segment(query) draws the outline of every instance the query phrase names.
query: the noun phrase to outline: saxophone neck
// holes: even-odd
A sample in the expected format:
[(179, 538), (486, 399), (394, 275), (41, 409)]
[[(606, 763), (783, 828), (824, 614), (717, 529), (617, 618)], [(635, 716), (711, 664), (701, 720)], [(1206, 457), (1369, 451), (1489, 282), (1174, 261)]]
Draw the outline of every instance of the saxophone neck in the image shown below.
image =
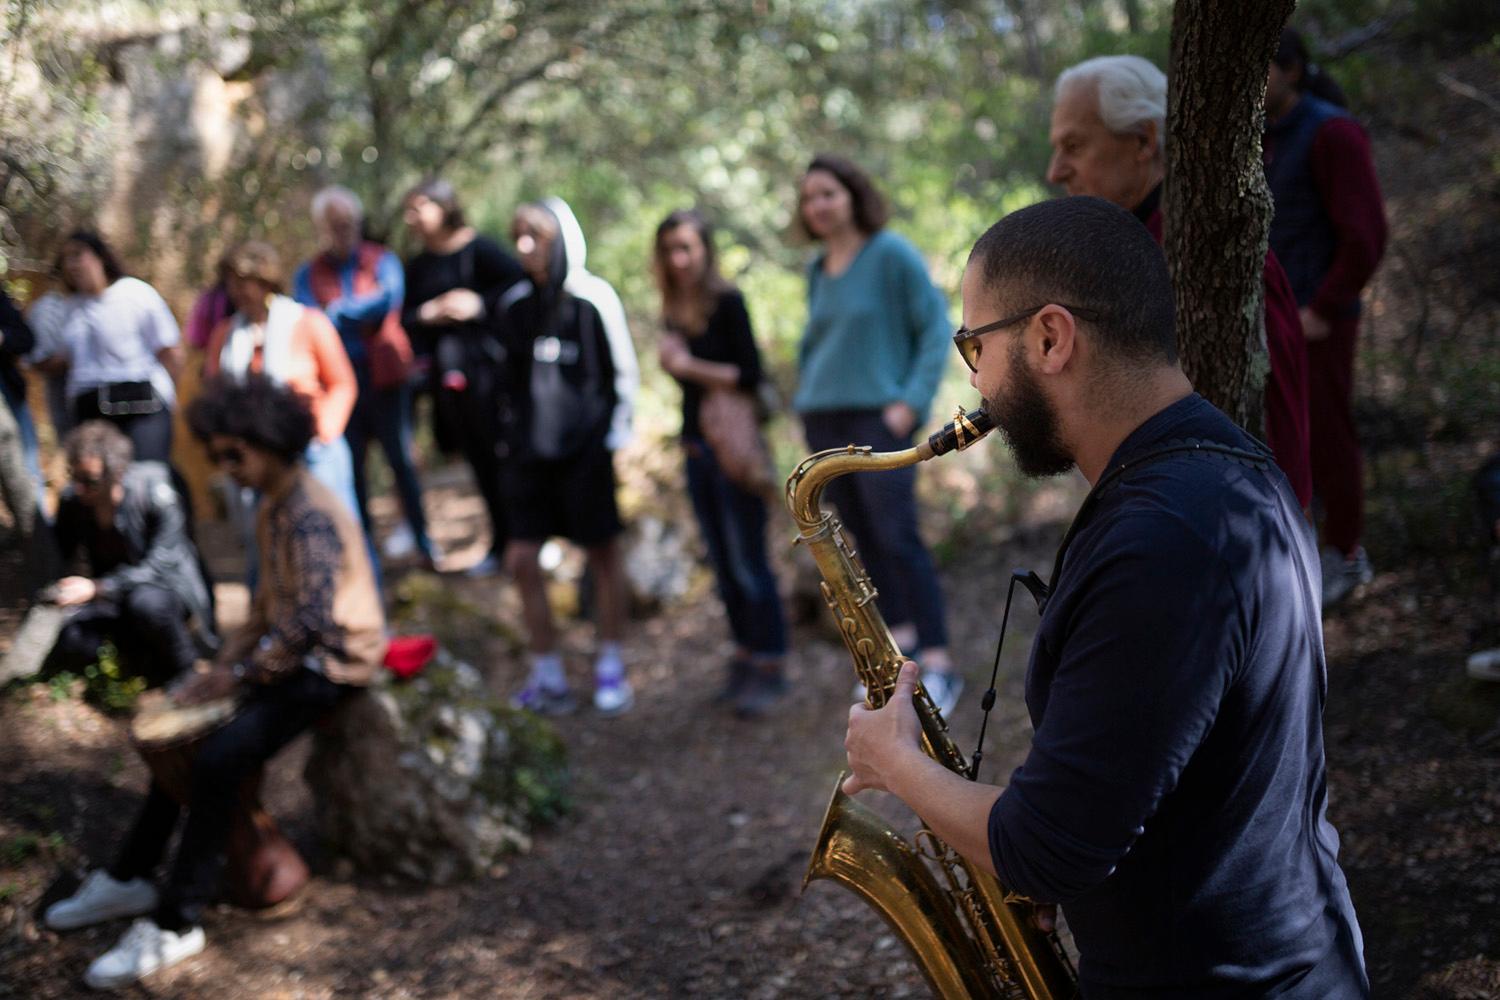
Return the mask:
[(874, 452), (871, 447), (851, 445), (815, 453), (804, 460), (788, 479), (786, 486), (787, 505), (804, 537), (821, 530), (825, 516), (820, 507), (821, 494), (830, 481), (846, 474), (865, 471), (885, 471), (904, 467), (971, 446), (991, 431), (995, 425), (988, 411), (981, 409), (968, 413), (960, 406), (949, 423), (912, 448), (889, 452)]
[(828, 483), (842, 476), (855, 472), (892, 470), (915, 464), (932, 456), (922, 454), (922, 448), (916, 447), (892, 452), (876, 453), (870, 447), (852, 445), (818, 452), (803, 460), (789, 478), (786, 485), (788, 508), (804, 536), (819, 530), (827, 516), (820, 506), (821, 496)]

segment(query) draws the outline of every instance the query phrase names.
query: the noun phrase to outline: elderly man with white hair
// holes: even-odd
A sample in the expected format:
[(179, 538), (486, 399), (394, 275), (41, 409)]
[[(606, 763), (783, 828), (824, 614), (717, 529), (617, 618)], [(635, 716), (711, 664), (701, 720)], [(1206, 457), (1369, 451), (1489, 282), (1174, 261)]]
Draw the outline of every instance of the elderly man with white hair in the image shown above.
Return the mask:
[[(1046, 178), (1070, 194), (1102, 197), (1134, 213), (1161, 243), (1163, 222), (1161, 203), (1165, 166), (1166, 75), (1152, 63), (1135, 55), (1095, 57), (1065, 70), (1056, 81), (1049, 139), (1053, 152)], [(1266, 340), (1270, 363), (1265, 402), (1266, 439), (1304, 508), (1310, 504), (1312, 490), (1309, 454), (1307, 351), (1290, 285), (1278, 260), (1268, 251), (1264, 272), (1265, 287), (1264, 306)]]
[(404, 272), (398, 256), (380, 244), (363, 238), (363, 207), (358, 195), (343, 186), (330, 186), (319, 191), (312, 200), (312, 215), (320, 246), (320, 253), (296, 272), (293, 296), (302, 304), (322, 309), (337, 328), (358, 379), (359, 395), (345, 434), (353, 456), (355, 486), (361, 520), (367, 534), (372, 536), (365, 460), (371, 437), (377, 439), (393, 474), (407, 524), (387, 540), (386, 553), (393, 558), (415, 549), (430, 568), (440, 556), (428, 537), (421, 488), (412, 457), (412, 390), (408, 380), (411, 362), (410, 346), (399, 319), (405, 290)]

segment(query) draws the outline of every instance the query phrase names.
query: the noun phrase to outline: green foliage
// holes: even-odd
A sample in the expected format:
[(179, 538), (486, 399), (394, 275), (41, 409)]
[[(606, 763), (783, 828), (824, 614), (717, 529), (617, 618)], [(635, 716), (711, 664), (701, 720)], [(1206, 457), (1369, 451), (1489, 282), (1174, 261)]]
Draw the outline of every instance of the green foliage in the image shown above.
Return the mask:
[(14, 866), (19, 864), (35, 854), (40, 847), (40, 840), (35, 834), (23, 833), (14, 836), (0, 843), (0, 866)]
[(496, 711), (509, 733), (513, 750), (510, 769), (494, 769), (494, 783), (479, 790), (493, 801), (519, 806), (531, 822), (543, 824), (554, 823), (566, 816), (572, 810), (571, 781), (565, 745), (557, 731), (550, 723), (532, 713), (507, 708)]
[(112, 643), (106, 642), (100, 647), (98, 659), (86, 667), (81, 677), (65, 670), (45, 678), (52, 700), (58, 701), (73, 697), (80, 687), (85, 700), (111, 713), (124, 715), (133, 709), (138, 698), (146, 689), (145, 678), (130, 675), (123, 670), (117, 650)]
[[(0, 867), (14, 867), (45, 850), (53, 852), (60, 851), (64, 846), (64, 840), (61, 834), (56, 832), (43, 836), (29, 832), (22, 832), (0, 842)], [(0, 902), (4, 899), (3, 887), (0, 887)]]

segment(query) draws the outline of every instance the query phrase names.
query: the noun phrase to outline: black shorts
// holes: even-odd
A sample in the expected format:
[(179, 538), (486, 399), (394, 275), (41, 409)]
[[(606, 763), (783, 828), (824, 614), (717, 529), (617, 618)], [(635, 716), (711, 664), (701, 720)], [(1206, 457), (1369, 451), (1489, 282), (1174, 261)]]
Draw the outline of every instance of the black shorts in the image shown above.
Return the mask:
[(611, 453), (601, 443), (563, 460), (522, 459), (508, 463), (503, 477), (512, 538), (521, 541), (541, 542), (553, 537), (562, 537), (585, 547), (595, 547), (608, 541), (624, 530), (616, 503), (616, 484)]

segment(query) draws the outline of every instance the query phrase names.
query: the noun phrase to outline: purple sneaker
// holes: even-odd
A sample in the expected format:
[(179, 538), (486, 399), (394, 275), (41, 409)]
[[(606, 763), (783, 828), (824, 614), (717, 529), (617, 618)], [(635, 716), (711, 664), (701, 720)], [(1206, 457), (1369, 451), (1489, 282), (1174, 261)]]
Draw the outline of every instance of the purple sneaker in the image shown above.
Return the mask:
[(571, 714), (577, 710), (578, 704), (570, 689), (566, 688), (555, 690), (545, 687), (535, 681), (530, 681), (523, 689), (511, 698), (510, 703), (512, 708), (531, 711), (540, 715), (557, 716)]

